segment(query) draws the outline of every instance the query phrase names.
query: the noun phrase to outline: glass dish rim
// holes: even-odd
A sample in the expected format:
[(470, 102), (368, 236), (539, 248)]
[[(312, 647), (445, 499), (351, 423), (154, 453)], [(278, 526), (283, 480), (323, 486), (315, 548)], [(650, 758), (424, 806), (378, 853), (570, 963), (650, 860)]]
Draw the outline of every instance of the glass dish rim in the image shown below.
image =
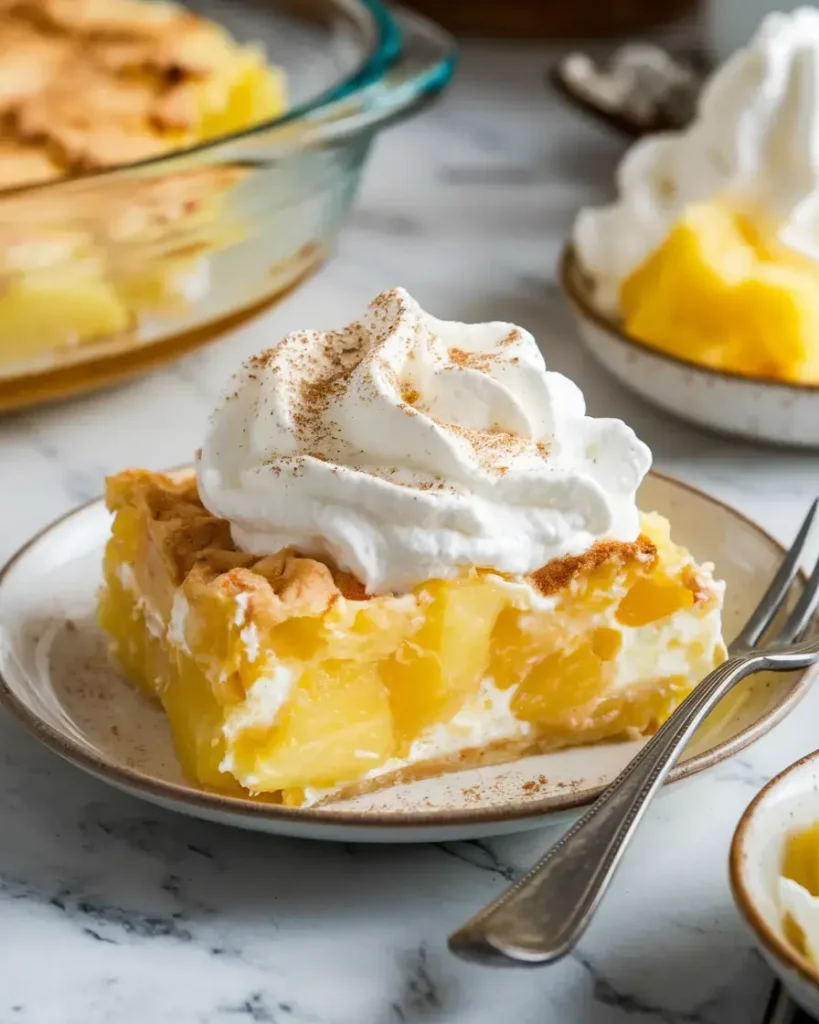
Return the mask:
[(371, 16), (376, 37), (374, 46), (351, 72), (340, 81), (307, 101), (290, 108), (283, 115), (186, 147), (173, 149), (145, 159), (119, 164), (39, 182), (27, 183), (0, 190), (0, 200), (87, 182), (109, 180), (137, 171), (196, 156), (232, 142), (284, 126), (308, 117), (335, 103), (343, 101), (380, 80), (402, 53), (403, 35), (399, 23), (382, 0), (329, 0), (337, 9), (356, 5)]

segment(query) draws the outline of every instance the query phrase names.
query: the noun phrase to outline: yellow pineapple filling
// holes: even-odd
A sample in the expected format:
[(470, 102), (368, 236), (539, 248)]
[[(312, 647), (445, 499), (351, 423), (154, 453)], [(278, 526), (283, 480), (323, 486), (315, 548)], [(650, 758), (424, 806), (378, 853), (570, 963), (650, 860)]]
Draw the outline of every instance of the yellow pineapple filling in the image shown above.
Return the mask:
[(744, 217), (719, 202), (690, 205), (663, 242), (624, 282), (619, 293), (625, 332), (664, 352), (717, 369), (757, 377), (819, 383), (819, 267), (815, 262), (768, 241)]
[(786, 840), (781, 871), (783, 877), (791, 879), (808, 891), (813, 897), (819, 897), (819, 821), (807, 828), (791, 833)]
[[(784, 898), (783, 929), (786, 937), (800, 952), (819, 962), (819, 864), (819, 820), (806, 828), (793, 831), (786, 837), (780, 869), (781, 894)], [(792, 883), (801, 888), (796, 890), (787, 883)]]
[(209, 515), (199, 501), (194, 480), (133, 471), (108, 480), (108, 503), (115, 516), (106, 555), (99, 618), (128, 677), (164, 706), (185, 773), (203, 786), (271, 797), (292, 804), (352, 795), (399, 781), (565, 746), (647, 734), (658, 727), (697, 681), (725, 657), (720, 632), (721, 587), (669, 538), (668, 524), (657, 515), (645, 515), (637, 544), (607, 543), (518, 581), (476, 568), (453, 580), (430, 580), (406, 595), (367, 597), (355, 580), (320, 562), (288, 552), (260, 559), (234, 549), (228, 524)]

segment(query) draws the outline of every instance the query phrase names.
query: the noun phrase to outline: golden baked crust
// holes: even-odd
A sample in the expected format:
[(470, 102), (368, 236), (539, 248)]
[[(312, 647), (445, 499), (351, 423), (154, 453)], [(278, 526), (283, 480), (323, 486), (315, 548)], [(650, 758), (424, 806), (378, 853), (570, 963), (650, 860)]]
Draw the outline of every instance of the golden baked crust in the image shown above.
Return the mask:
[(581, 555), (571, 556), (553, 560), (531, 574), (529, 579), (533, 586), (544, 596), (549, 596), (563, 589), (579, 576), (601, 568), (606, 565), (626, 566), (631, 563), (643, 563), (647, 568), (651, 568), (657, 563), (657, 546), (648, 538), (642, 534), (635, 542), (599, 541)]
[(0, 190), (38, 183), (52, 179), (61, 173), (59, 165), (44, 148), (12, 139), (1, 139), (0, 144)]
[(234, 603), (238, 594), (245, 593), (252, 602), (254, 618), (268, 626), (294, 615), (321, 615), (339, 595), (354, 598), (357, 584), (347, 573), (335, 572), (321, 562), (286, 551), (262, 557), (237, 550), (231, 538), (229, 522), (209, 514), (199, 500), (195, 477), (192, 473), (173, 477), (142, 470), (130, 470), (108, 479), (106, 501), (112, 511), (131, 506), (141, 520), (150, 524), (152, 544), (159, 551), (169, 578), (176, 586), (183, 586), (192, 595), (207, 590), (218, 599)]
[(56, 175), (142, 160), (197, 140), (202, 118), (201, 86), (211, 81), (229, 87), (231, 75), (266, 66), (263, 55), (254, 48), (239, 46), (224, 29), (179, 5), (158, 0), (4, 0), (0, 5), (0, 113), (4, 120), (4, 135), (20, 143), (39, 147)]
[[(107, 479), (106, 501), (112, 512), (131, 504), (152, 523), (153, 539), (161, 553), (169, 576), (176, 586), (211, 587), (233, 601), (240, 590), (255, 593), (254, 613), (259, 599), (279, 622), (289, 615), (320, 614), (340, 595), (349, 600), (368, 600), (364, 585), (350, 574), (326, 563), (286, 550), (261, 558), (235, 548), (228, 521), (212, 516), (201, 503), (193, 471), (172, 476), (134, 468)], [(557, 593), (578, 577), (608, 565), (621, 568), (636, 563), (650, 570), (657, 560), (657, 547), (644, 535), (633, 543), (613, 541), (598, 542), (582, 555), (552, 560), (527, 579), (544, 597)], [(699, 587), (692, 573), (691, 590)]]

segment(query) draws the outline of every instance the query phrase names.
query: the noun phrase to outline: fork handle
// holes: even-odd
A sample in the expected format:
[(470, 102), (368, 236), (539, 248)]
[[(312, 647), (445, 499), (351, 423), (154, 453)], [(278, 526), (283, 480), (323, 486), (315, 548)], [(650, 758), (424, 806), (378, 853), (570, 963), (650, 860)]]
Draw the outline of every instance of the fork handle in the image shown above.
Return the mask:
[(742, 678), (764, 667), (765, 659), (752, 655), (730, 658), (710, 674), (696, 688), (592, 806), (524, 877), (449, 938), (449, 948), (460, 956), (489, 965), (538, 965), (555, 961), (573, 948), (588, 924), (613, 875), (623, 853), (650, 802), (697, 727), (717, 703)]

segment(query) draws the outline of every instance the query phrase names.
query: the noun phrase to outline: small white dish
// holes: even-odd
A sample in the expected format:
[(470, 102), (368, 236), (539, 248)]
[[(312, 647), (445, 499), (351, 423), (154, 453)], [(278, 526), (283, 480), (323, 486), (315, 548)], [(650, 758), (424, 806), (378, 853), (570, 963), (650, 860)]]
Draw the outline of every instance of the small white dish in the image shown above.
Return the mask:
[[(66, 515), (36, 536), (0, 571), (0, 702), (40, 740), (71, 763), (132, 794), (180, 812), (269, 833), (342, 841), (419, 842), (464, 839), (525, 830), (575, 817), (626, 765), (644, 741), (602, 744), (528, 758), (511, 765), (492, 766), (399, 786), (346, 802), (308, 809), (288, 808), (260, 800), (244, 799), (204, 791), (181, 775), (163, 712), (136, 692), (108, 661), (106, 640), (94, 620), (95, 597), (101, 581), (101, 559), (111, 520), (102, 502), (94, 501)], [(658, 511), (671, 521), (675, 537), (702, 561), (715, 560), (718, 575), (727, 581), (726, 634), (733, 637), (757, 603), (784, 554), (781, 545), (736, 511), (675, 480), (651, 473), (640, 492), (640, 507)], [(709, 768), (756, 740), (793, 708), (809, 684), (812, 673), (754, 676), (724, 702), (693, 740), (686, 759), (673, 770), (672, 782)]]
[(570, 244), (562, 252), (559, 271), (560, 284), (576, 315), (582, 339), (594, 357), (625, 386), (653, 404), (686, 420), (714, 431), (757, 441), (788, 446), (819, 447), (819, 385), (780, 382), (747, 377), (737, 373), (712, 369), (662, 352), (627, 334), (617, 322), (595, 308), (589, 283)]
[(778, 887), (785, 840), (789, 833), (813, 825), (819, 818), (819, 750), (800, 760), (777, 776), (762, 789), (743, 814), (733, 838), (730, 856), (730, 879), (734, 899), (762, 954), (797, 1003), (814, 1016), (819, 1017), (819, 968), (786, 939), (783, 927), (783, 913), (778, 901)]

